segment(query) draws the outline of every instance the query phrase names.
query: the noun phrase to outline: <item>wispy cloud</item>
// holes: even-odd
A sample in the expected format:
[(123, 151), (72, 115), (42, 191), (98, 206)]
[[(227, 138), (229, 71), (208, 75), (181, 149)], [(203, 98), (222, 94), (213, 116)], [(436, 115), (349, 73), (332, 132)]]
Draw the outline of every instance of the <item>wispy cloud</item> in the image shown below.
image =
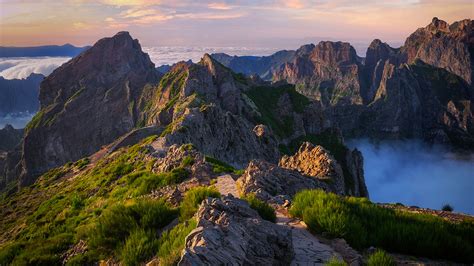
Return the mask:
[(210, 3), (209, 5), (208, 3), (208, 8), (212, 9), (221, 10), (228, 10), (232, 9), (232, 6), (229, 5), (225, 3)]

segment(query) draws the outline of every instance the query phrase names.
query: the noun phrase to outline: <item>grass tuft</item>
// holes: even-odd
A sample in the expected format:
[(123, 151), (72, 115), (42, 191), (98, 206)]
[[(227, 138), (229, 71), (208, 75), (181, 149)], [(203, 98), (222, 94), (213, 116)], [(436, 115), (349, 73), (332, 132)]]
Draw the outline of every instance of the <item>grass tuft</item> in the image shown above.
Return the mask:
[(242, 198), (244, 200), (248, 202), (251, 208), (257, 211), (262, 218), (268, 221), (275, 223), (276, 221), (276, 217), (275, 210), (270, 205), (263, 201), (259, 199), (253, 194), (248, 194)]

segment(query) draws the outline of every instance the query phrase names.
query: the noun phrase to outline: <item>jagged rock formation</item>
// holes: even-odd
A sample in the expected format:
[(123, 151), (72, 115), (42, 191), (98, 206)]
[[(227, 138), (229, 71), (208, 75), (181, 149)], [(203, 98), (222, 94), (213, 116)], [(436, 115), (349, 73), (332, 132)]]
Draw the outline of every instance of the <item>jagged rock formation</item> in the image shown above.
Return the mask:
[(136, 124), (138, 117), (136, 102), (141, 95), (144, 87), (158, 82), (159, 76), (147, 54), (143, 53), (137, 39), (133, 40), (127, 32), (121, 32), (111, 38), (105, 38), (98, 41), (94, 46), (57, 69), (41, 83), (40, 96), (41, 109), (28, 126), (25, 133), (22, 158), (19, 166), (21, 170), (20, 184), (31, 184), (36, 177), (50, 168), (58, 166), (70, 161), (75, 161), (98, 150), (102, 145), (110, 143), (118, 137), (131, 130)]
[(345, 136), (354, 137), (368, 137), (381, 139), (394, 138), (421, 138), (427, 141), (452, 145), (456, 147), (470, 149), (474, 148), (473, 107), (474, 91), (472, 85), (474, 66), (473, 62), (474, 40), (473, 22), (469, 19), (449, 24), (436, 18), (428, 26), (419, 29), (407, 38), (405, 45), (397, 50), (377, 39), (372, 42), (367, 51), (365, 60), (358, 58), (350, 44), (338, 42), (321, 42), (317, 45), (306, 45), (297, 50), (291, 60), (278, 67), (273, 67), (273, 81), (286, 81), (296, 85), (297, 91), (309, 97), (320, 101), (324, 110), (325, 117), (331, 126), (340, 128)]
[(212, 105), (207, 105), (202, 108), (198, 108), (186, 109), (181, 120), (172, 125), (173, 129), (172, 133), (165, 136), (165, 143), (169, 145), (173, 143), (181, 144), (188, 143), (194, 143), (197, 148), (206, 154), (209, 154), (238, 168), (244, 168), (250, 159), (265, 159), (272, 162), (276, 162), (279, 156), (276, 139), (269, 133), (259, 137), (253, 130), (253, 125), (240, 116), (227, 112), (216, 106)]
[(361, 67), (360, 63), (361, 59), (357, 56), (355, 50), (349, 43), (323, 41), (316, 45), (306, 45), (297, 50), (295, 57), (292, 61), (281, 66), (279, 70), (275, 71), (273, 77), (274, 80), (284, 80), (297, 85), (297, 90), (301, 93), (307, 96), (321, 101), (324, 105), (335, 104), (342, 100), (354, 104), (362, 104), (361, 89)]
[(296, 170), (297, 171), (304, 175), (315, 177), (322, 180), (327, 180), (334, 185), (337, 194), (343, 194), (345, 191), (344, 177), (341, 167), (329, 152), (321, 146), (315, 146), (308, 142), (304, 142), (301, 146), (296, 154), (292, 156), (288, 156), (286, 155), (281, 158), (279, 162), (279, 166), (288, 169)]
[(259, 160), (255, 160), (250, 162), (244, 173), (237, 181), (237, 186), (240, 194), (245, 195), (250, 193), (254, 194), (259, 198), (263, 200), (278, 203), (285, 199), (290, 199), (298, 192), (304, 189), (317, 189), (317, 188), (335, 192), (336, 190), (330, 183), (316, 177), (305, 176), (294, 170), (286, 169), (278, 166), (278, 165)]
[(10, 114), (19, 113), (29, 113), (33, 114), (39, 110), (39, 103), (38, 99), (40, 83), (44, 78), (44, 76), (40, 74), (32, 74), (25, 79), (16, 79), (10, 80), (0, 77), (0, 117)]
[(474, 21), (467, 19), (450, 24), (435, 17), (430, 24), (423, 28), (418, 29), (408, 37), (404, 45), (401, 49), (401, 55), (404, 61), (411, 64), (416, 60), (420, 59), (426, 63), (446, 70), (463, 78), (468, 84), (472, 85), (474, 70)]
[(232, 197), (225, 197), (221, 199), (208, 198), (204, 201), (195, 216), (198, 221), (197, 228), (186, 237), (186, 244), (180, 260), (179, 265), (215, 265), (226, 264), (239, 265), (243, 264), (276, 265), (289, 265), (294, 255), (292, 246), (291, 231), (286, 227), (263, 220), (256, 211), (250, 208), (246, 202)]

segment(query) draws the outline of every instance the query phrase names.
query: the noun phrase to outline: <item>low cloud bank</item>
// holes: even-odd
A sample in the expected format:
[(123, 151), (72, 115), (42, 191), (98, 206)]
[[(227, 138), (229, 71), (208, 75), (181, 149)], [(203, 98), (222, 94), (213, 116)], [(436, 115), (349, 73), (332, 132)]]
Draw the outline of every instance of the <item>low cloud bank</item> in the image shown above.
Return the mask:
[(199, 62), (203, 55), (206, 53), (212, 54), (213, 53), (226, 53), (230, 55), (237, 55), (241, 56), (246, 55), (260, 56), (273, 54), (280, 49), (273, 48), (232, 47), (195, 47), (173, 46), (168, 47), (143, 47), (144, 52), (148, 53), (152, 62), (158, 67), (166, 64), (171, 65), (180, 61), (184, 61), (191, 60), (194, 62)]
[(23, 79), (27, 78), (30, 74), (35, 73), (39, 74), (48, 75), (54, 70), (61, 65), (71, 59), (70, 57), (25, 57), (21, 58), (0, 58), (0, 75), (6, 79)]
[(399, 202), (407, 205), (439, 209), (445, 204), (450, 204), (456, 211), (474, 214), (474, 154), (466, 155), (454, 154), (441, 147), (432, 147), (418, 141), (388, 141), (375, 144), (366, 140), (352, 140), (347, 143), (352, 147), (356, 147), (363, 152), (365, 176), (371, 200), (377, 202), (394, 203)]

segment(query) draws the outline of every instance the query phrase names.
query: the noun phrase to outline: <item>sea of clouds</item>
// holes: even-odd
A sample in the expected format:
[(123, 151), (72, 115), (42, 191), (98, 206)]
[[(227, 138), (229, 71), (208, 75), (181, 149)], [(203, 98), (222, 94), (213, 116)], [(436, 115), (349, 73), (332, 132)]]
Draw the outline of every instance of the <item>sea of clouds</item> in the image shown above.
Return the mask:
[(364, 156), (364, 165), (365, 177), (371, 200), (376, 202), (391, 203), (400, 203), (410, 206), (416, 206), (435, 209), (439, 209), (445, 204), (450, 204), (457, 211), (474, 214), (474, 154), (455, 154), (442, 147), (436, 146), (430, 146), (420, 141), (386, 141), (378, 143), (374, 143), (367, 140), (353, 140), (348, 142), (349, 146), (358, 148)]
[[(205, 53), (226, 53), (230, 55), (255, 55), (259, 56), (268, 55), (280, 50), (276, 48), (258, 48), (236, 47), (143, 47), (144, 52), (148, 53), (152, 61), (157, 67), (166, 64), (170, 65), (180, 61), (192, 60), (194, 62), (198, 62)], [(61, 65), (72, 58), (66, 57), (19, 57), (17, 58), (0, 58), (0, 75), (6, 79), (25, 79), (32, 73), (42, 74), (46, 76), (50, 74), (54, 70)]]
[(143, 47), (144, 52), (148, 53), (152, 61), (157, 67), (166, 64), (170, 65), (180, 61), (184, 61), (191, 60), (194, 62), (198, 62), (202, 57), (206, 53), (210, 54), (215, 53), (225, 53), (231, 55), (236, 55), (240, 56), (249, 55), (259, 56), (270, 55), (280, 50), (276, 48), (259, 48), (237, 47), (184, 47), (174, 46), (172, 47)]
[(18, 57), (16, 58), (0, 58), (0, 75), (6, 79), (25, 79), (32, 73), (42, 74), (46, 76), (50, 74), (54, 70), (61, 65), (71, 59), (68, 57)]

